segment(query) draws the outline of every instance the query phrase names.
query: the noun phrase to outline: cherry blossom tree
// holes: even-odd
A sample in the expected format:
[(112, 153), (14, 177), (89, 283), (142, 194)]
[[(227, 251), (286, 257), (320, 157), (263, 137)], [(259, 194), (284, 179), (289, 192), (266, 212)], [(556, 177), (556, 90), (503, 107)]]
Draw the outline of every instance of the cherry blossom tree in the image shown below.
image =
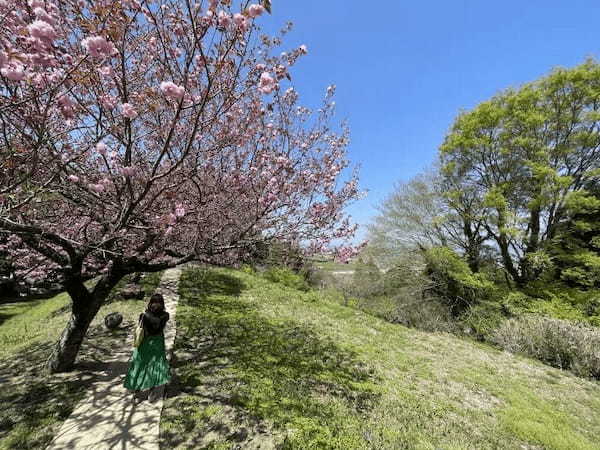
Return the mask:
[[(185, 0), (0, 0), (0, 234), (5, 237), (2, 250), (10, 253), (20, 275), (31, 279), (60, 278), (72, 300), (72, 315), (47, 364), (51, 371), (70, 371), (89, 325), (113, 287), (126, 275), (134, 272), (157, 271), (190, 261), (234, 263), (255, 243), (279, 240), (301, 245), (307, 252), (321, 251), (334, 242), (341, 257), (350, 257), (354, 249), (347, 244), (356, 229), (344, 212), (344, 207), (359, 195), (355, 171), (347, 176), (348, 127), (332, 125), (334, 86), (327, 88), (322, 107), (316, 112), (299, 105), (299, 93), (291, 86), (291, 67), (308, 51), (305, 45), (276, 54), (289, 25), (275, 38), (260, 35), (257, 22), (271, 3), (232, 5), (230, 0), (197, 1)], [(83, 283), (93, 277), (97, 280), (91, 288)]]

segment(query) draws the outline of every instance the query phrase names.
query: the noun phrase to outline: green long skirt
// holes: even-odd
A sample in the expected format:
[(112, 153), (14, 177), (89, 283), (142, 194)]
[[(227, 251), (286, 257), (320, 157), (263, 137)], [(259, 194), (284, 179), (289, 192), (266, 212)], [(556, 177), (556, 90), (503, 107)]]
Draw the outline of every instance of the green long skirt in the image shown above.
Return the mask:
[(171, 380), (170, 367), (166, 357), (164, 337), (162, 334), (158, 336), (149, 336), (145, 337), (139, 347), (134, 349), (125, 380), (124, 387), (130, 390), (144, 390), (167, 383)]

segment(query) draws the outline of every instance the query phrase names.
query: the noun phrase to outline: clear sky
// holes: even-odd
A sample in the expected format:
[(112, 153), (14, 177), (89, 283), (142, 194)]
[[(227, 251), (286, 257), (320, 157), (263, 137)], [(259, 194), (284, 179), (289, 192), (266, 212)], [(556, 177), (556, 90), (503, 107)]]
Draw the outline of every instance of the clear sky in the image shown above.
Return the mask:
[(438, 148), (457, 113), (462, 109), (470, 109), (502, 89), (534, 80), (557, 66), (571, 67), (591, 56), (596, 58), (600, 49), (600, 0), (505, 0), (501, 1), (469, 0), (406, 1), (402, 0), (373, 1), (333, 0), (273, 0), (273, 15), (260, 19), (266, 31), (273, 30), (289, 20), (295, 23), (294, 31), (287, 36), (281, 51), (302, 44), (307, 44), (309, 54), (293, 70), (294, 84), (307, 106), (317, 106), (328, 84), (337, 84), (336, 106), (339, 120), (348, 119), (351, 129), (350, 160), (361, 167), (360, 174), (361, 186), (370, 192), (367, 197), (350, 207), (349, 211), (359, 224), (366, 224), (376, 212), (375, 207), (393, 188), (394, 182), (408, 179), (433, 162)]

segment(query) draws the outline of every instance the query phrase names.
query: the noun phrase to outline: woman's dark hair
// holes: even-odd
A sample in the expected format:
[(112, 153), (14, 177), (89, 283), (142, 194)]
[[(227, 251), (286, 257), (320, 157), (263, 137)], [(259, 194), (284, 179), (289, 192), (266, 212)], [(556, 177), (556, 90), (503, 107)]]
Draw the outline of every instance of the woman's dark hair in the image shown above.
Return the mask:
[(152, 308), (151, 308), (153, 304), (157, 304), (161, 307), (160, 308), (159, 312), (164, 312), (165, 308), (164, 299), (162, 295), (158, 293), (154, 293), (150, 298), (146, 309), (148, 311), (152, 311)]

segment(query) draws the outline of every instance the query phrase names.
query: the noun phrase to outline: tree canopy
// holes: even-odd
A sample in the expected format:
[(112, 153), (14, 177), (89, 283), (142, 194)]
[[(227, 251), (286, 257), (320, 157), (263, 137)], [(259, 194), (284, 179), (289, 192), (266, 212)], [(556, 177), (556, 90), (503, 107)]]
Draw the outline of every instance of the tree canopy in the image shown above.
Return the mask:
[[(0, 2), (0, 233), (6, 237), (0, 250), (10, 253), (19, 274), (35, 280), (53, 276), (61, 280), (73, 299), (73, 317), (60, 342), (51, 365), (55, 371), (70, 367), (89, 323), (109, 291), (126, 273), (159, 270), (191, 260), (232, 262), (258, 242), (278, 240), (299, 244), (307, 251), (320, 251), (337, 239), (341, 256), (352, 255), (352, 246), (342, 245), (355, 231), (343, 207), (359, 195), (356, 174), (342, 180), (342, 172), (349, 166), (345, 149), (348, 142), (348, 127), (332, 125), (334, 85), (327, 88), (321, 108), (317, 112), (300, 105), (298, 91), (286, 84), (297, 61), (309, 51), (304, 45), (273, 55), (289, 27), (273, 38), (261, 35), (257, 22), (271, 3), (253, 4), (242, 2), (240, 10), (225, 1), (155, 0), (63, 0)], [(101, 276), (93, 290), (82, 283), (91, 276)]]
[(600, 65), (591, 59), (572, 69), (559, 68), (537, 81), (503, 91), (472, 109), (459, 114), (440, 147), (439, 170), (427, 175), (421, 175), (398, 187), (383, 205), (371, 228), (374, 245), (385, 241), (386, 232), (388, 251), (402, 241), (425, 247), (444, 245), (462, 252), (473, 270), (477, 270), (485, 252), (496, 252), (499, 261), (511, 279), (522, 285), (534, 279), (551, 266), (557, 252), (551, 248), (565, 233), (565, 222), (573, 223), (575, 212), (593, 214), (597, 198), (591, 191), (596, 192), (600, 173)]

